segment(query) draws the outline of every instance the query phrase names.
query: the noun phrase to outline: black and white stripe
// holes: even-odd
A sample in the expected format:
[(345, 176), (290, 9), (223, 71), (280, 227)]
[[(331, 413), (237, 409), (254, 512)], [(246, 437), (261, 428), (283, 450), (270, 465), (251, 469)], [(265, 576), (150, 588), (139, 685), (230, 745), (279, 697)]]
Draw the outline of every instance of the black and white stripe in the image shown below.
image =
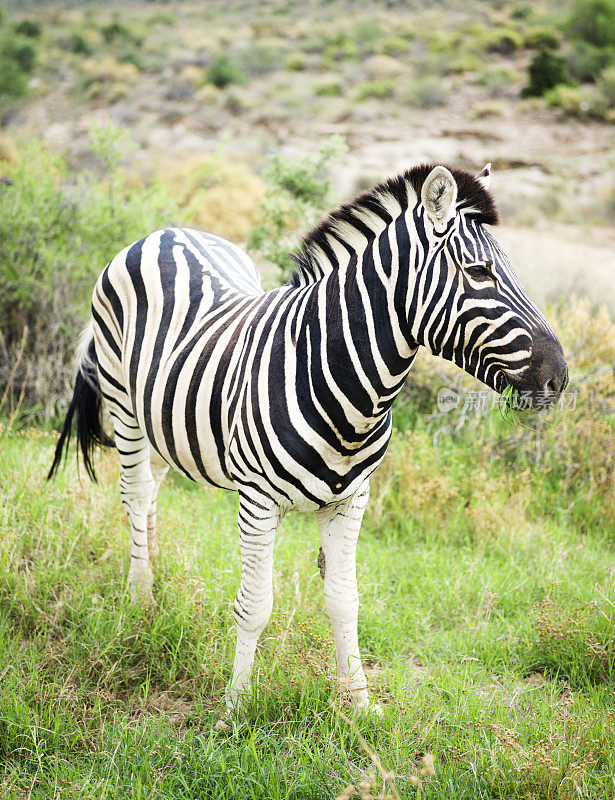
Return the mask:
[[(522, 290), (506, 257), (484, 225), (498, 220), (488, 189), (489, 168), (476, 177), (458, 170), (422, 166), (390, 180), (339, 209), (305, 238), (289, 285), (263, 293), (254, 263), (239, 248), (214, 236), (189, 229), (160, 230), (127, 247), (108, 264), (95, 287), (92, 310), (94, 346), (100, 390), (113, 422), (122, 471), (121, 490), (132, 531), (131, 581), (136, 592), (151, 590), (150, 556), (155, 544), (155, 509), (157, 490), (169, 464), (193, 480), (239, 491), (242, 578), (235, 604), (238, 644), (229, 696), (231, 704), (247, 686), (257, 640), (271, 612), (273, 543), (279, 521), (289, 509), (316, 510), (325, 562), (325, 595), (336, 638), (338, 670), (362, 705), (368, 702), (356, 635), (358, 601), (354, 562), (355, 546), (368, 494), (368, 477), (384, 457), (391, 432), (391, 408), (421, 345), (455, 363), (500, 392), (510, 382), (537, 391), (549, 383), (554, 397), (564, 387), (561, 348), (548, 324)], [(538, 365), (536, 341), (543, 352)]]

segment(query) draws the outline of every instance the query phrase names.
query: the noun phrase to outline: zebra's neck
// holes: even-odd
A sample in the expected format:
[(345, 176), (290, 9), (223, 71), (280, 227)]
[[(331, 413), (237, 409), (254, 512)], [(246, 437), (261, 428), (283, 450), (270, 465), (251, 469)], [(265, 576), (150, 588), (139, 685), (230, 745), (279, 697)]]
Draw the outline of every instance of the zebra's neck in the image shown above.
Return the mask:
[(302, 309), (297, 344), (298, 370), (306, 372), (297, 385), (309, 390), (320, 413), (326, 415), (342, 440), (359, 447), (387, 423), (390, 409), (415, 358), (417, 347), (409, 338), (407, 306), (411, 244), (407, 219), (412, 220), (412, 210), (405, 214), (398, 205), (398, 215), (387, 220), (377, 215), (372, 219), (364, 212), (361, 229), (344, 221), (338, 221), (314, 254), (323, 276), (300, 292)]

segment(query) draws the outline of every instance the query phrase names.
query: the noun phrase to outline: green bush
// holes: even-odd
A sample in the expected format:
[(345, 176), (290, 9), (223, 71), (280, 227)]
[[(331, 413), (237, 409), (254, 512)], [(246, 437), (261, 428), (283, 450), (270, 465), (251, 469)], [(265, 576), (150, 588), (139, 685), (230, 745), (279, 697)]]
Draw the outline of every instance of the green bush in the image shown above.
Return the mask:
[(566, 27), (571, 38), (578, 39), (598, 47), (610, 47), (615, 46), (615, 0), (575, 0), (571, 13), (568, 19)]
[(528, 48), (540, 50), (545, 49), (557, 49), (560, 43), (560, 36), (550, 28), (539, 26), (534, 26), (527, 29), (523, 35), (523, 45)]
[(330, 81), (317, 84), (314, 88), (314, 94), (317, 96), (324, 96), (335, 97), (343, 95), (343, 84), (339, 81)]
[(250, 76), (261, 76), (280, 69), (284, 67), (285, 63), (285, 59), (288, 54), (288, 46), (284, 43), (280, 43), (275, 40), (253, 44), (241, 54), (241, 63), (243, 71)]
[(89, 37), (78, 31), (73, 31), (59, 37), (56, 42), (59, 47), (63, 50), (78, 55), (91, 55), (94, 51), (94, 47), (92, 42)]
[(566, 62), (564, 58), (547, 50), (543, 50), (532, 59), (528, 68), (529, 84), (522, 91), (522, 96), (542, 96), (549, 90), (561, 84), (570, 84), (570, 78), (566, 69)]
[(118, 54), (117, 61), (121, 64), (132, 64), (140, 71), (146, 70), (146, 63), (139, 49), (135, 49), (134, 47), (128, 47)]
[(411, 44), (408, 39), (398, 36), (388, 36), (381, 40), (376, 47), (376, 52), (393, 57), (403, 55), (407, 53)]
[(288, 71), (295, 72), (304, 70), (307, 66), (307, 62), (305, 56), (301, 53), (293, 53), (286, 58), (285, 63), (285, 67)]
[(14, 25), (14, 29), (17, 34), (30, 38), (40, 38), (42, 30), (40, 23), (29, 19), (24, 19)]
[(395, 81), (391, 79), (381, 79), (383, 80), (369, 81), (361, 84), (357, 87), (356, 98), (359, 102), (369, 99), (385, 99), (393, 96)]
[(332, 202), (331, 164), (347, 150), (344, 140), (338, 136), (332, 136), (315, 154), (294, 162), (287, 161), (279, 156), (274, 157), (262, 173), (268, 186), (261, 206), (262, 220), (251, 230), (247, 248), (277, 266), (279, 279), (284, 282), (288, 280), (295, 266), (290, 254), (297, 247), (297, 232), (307, 232), (330, 207)]
[(220, 90), (230, 85), (242, 84), (245, 80), (245, 75), (237, 65), (226, 55), (221, 55), (216, 58), (208, 69), (206, 76), (207, 81), (215, 86)]
[(128, 194), (116, 166), (121, 148), (118, 134), (110, 128), (95, 132), (92, 150), (106, 169), (103, 181), (90, 174), (81, 174), (78, 179), (68, 174), (65, 159), (51, 154), (39, 144), (24, 149), (22, 161), (11, 175), (13, 186), (0, 186), (0, 315), (2, 322), (0, 337), (0, 396), (6, 394), (15, 406), (22, 394), (21, 413), (31, 418), (49, 419), (70, 389), (73, 356), (77, 335), (86, 318), (94, 282), (106, 263), (126, 244), (171, 221), (176, 207), (161, 190), (155, 187)]
[(598, 81), (598, 86), (603, 97), (609, 108), (615, 108), (615, 64), (606, 68), (601, 74)]
[(128, 28), (120, 23), (116, 19), (110, 23), (101, 27), (100, 32), (106, 44), (114, 44), (119, 42), (132, 45), (137, 47), (141, 47), (143, 43), (143, 38), (135, 34)]
[(27, 93), (29, 76), (33, 70), (36, 62), (37, 54), (36, 46), (32, 40), (16, 33), (9, 29), (0, 29), (0, 95), (17, 98), (23, 96)]
[(13, 60), (19, 69), (29, 74), (33, 69), (36, 61), (36, 50), (34, 45), (26, 40), (15, 37), (10, 34), (4, 38), (3, 45), (3, 54)]
[(406, 85), (402, 92), (403, 99), (414, 107), (424, 109), (431, 109), (442, 105), (445, 103), (448, 93), (446, 86), (441, 78), (434, 75), (426, 75), (425, 77), (417, 79)]
[(558, 85), (545, 94), (545, 100), (549, 106), (558, 107), (571, 116), (603, 118), (607, 110), (607, 103), (605, 99), (595, 87)]
[(330, 40), (324, 52), (324, 58), (327, 63), (358, 59), (360, 55), (360, 51), (356, 42), (348, 37), (344, 34), (336, 34)]
[(519, 20), (530, 21), (536, 17), (536, 13), (532, 6), (528, 4), (520, 4), (512, 10), (510, 15), (512, 19)]
[(475, 83), (488, 89), (491, 96), (496, 97), (504, 92), (505, 89), (513, 84), (517, 81), (517, 73), (504, 68), (488, 68), (475, 78)]
[(567, 63), (571, 75), (577, 80), (585, 82), (595, 82), (597, 78), (604, 68), (610, 64), (615, 62), (615, 47), (600, 47), (581, 41), (575, 43), (568, 55)]
[(364, 18), (357, 21), (353, 27), (353, 37), (354, 41), (370, 47), (378, 40), (385, 36), (385, 32), (381, 24), (377, 19), (369, 18)]
[(485, 37), (485, 46), (488, 51), (498, 53), (502, 55), (511, 55), (523, 46), (523, 40), (520, 34), (514, 28), (499, 28), (487, 33)]

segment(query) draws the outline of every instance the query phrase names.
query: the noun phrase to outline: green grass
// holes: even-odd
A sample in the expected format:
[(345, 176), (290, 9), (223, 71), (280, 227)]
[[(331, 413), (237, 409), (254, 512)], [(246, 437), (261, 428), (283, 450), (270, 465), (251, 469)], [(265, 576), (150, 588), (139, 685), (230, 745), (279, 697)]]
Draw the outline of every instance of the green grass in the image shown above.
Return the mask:
[[(236, 717), (229, 732), (216, 730), (235, 645), (231, 608), (239, 577), (235, 494), (203, 489), (172, 476), (160, 494), (161, 557), (154, 588), (157, 604), (148, 610), (132, 606), (126, 597), (129, 535), (117, 495), (115, 454), (103, 458), (99, 487), (79, 480), (72, 464), (53, 485), (44, 482), (53, 444), (48, 435), (35, 431), (4, 436), (0, 457), (0, 787), (5, 798), (332, 798), (372, 769), (358, 737), (359, 732), (395, 777), (401, 797), (418, 796), (408, 778), (418, 773), (424, 753), (434, 755), (436, 775), (423, 785), (422, 798), (604, 798), (612, 796), (615, 765), (612, 538), (596, 526), (584, 536), (545, 514), (508, 523), (505, 513), (495, 534), (459, 537), (457, 513), (434, 523), (434, 530), (417, 530), (417, 519), (382, 526), (377, 499), (370, 506), (359, 545), (360, 639), (372, 691), (385, 707), (383, 717), (356, 716), (352, 726), (332, 710), (332, 699), (349, 714), (345, 699), (336, 694), (332, 640), (322, 598), (316, 529), (310, 516), (296, 515), (285, 520), (276, 547), (274, 612), (258, 649), (258, 690), (245, 713)], [(374, 498), (384, 492), (385, 469), (373, 481)]]

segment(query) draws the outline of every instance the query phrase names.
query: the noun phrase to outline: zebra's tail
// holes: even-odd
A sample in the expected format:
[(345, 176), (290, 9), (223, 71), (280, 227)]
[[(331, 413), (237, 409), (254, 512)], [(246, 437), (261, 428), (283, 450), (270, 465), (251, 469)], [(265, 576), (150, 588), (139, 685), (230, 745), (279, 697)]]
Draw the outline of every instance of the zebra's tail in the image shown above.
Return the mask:
[(47, 477), (49, 481), (56, 473), (63, 459), (67, 457), (73, 424), (73, 418), (76, 413), (76, 433), (78, 446), (81, 451), (86, 471), (93, 481), (97, 480), (93, 464), (93, 454), (97, 446), (110, 447), (114, 446), (113, 440), (105, 433), (102, 423), (102, 396), (97, 371), (97, 359), (91, 325), (83, 333), (80, 341), (77, 370), (73, 396), (66, 415), (62, 431), (56, 447), (53, 463)]

